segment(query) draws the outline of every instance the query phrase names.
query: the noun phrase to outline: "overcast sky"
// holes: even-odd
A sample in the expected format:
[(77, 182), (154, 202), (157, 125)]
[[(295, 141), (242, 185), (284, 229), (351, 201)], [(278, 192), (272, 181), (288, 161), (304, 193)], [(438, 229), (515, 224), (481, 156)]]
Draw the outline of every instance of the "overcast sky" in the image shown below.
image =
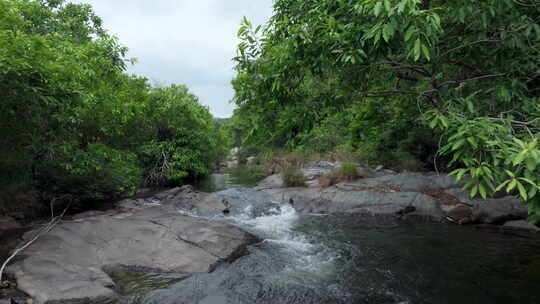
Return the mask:
[(229, 102), (234, 94), (230, 82), (234, 75), (232, 58), (236, 53), (236, 47), (239, 42), (236, 36), (242, 16), (247, 16), (254, 25), (265, 23), (272, 14), (272, 0), (88, 0), (70, 0), (77, 3), (90, 3), (99, 16), (103, 19), (105, 28), (112, 34), (118, 37), (121, 43), (130, 49), (128, 56), (138, 58), (139, 62), (127, 71), (165, 84), (174, 83), (187, 85), (199, 98), (202, 103), (209, 106), (211, 113), (217, 117), (230, 117), (234, 108)]

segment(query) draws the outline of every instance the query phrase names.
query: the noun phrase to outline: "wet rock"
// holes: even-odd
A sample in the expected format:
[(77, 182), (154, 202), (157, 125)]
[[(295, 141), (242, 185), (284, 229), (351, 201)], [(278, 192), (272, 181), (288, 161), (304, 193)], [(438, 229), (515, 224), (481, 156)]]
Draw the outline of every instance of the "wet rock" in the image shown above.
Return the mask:
[(18, 222), (13, 218), (6, 216), (0, 216), (0, 230), (8, 230), (13, 229), (20, 228), (20, 226)]
[(501, 224), (507, 221), (526, 219), (528, 214), (527, 207), (517, 198), (509, 196), (501, 199), (477, 200), (472, 201), (473, 206), (472, 213), (472, 219), (477, 222), (492, 224)]
[(212, 193), (208, 193), (197, 191), (191, 186), (187, 185), (182, 187), (173, 195), (166, 198), (166, 199), (161, 202), (166, 205), (172, 205), (182, 210), (196, 213), (200, 215), (210, 215), (223, 214), (228, 208), (228, 204), (226, 200)]
[(441, 220), (444, 215), (441, 208), (441, 202), (431, 197), (421, 193), (411, 192), (382, 192), (366, 190), (360, 191), (348, 191), (335, 186), (323, 189), (317, 188), (297, 188), (269, 189), (264, 192), (271, 194), (275, 199), (289, 202), (298, 212), (309, 213), (351, 213), (381, 215), (393, 215), (402, 212), (407, 208), (414, 208), (416, 215), (423, 216), (437, 221)]
[(273, 214), (275, 210), (279, 210), (281, 202), (280, 200), (264, 192), (249, 188), (233, 188), (215, 193), (218, 196), (228, 202), (230, 214), (235, 215), (241, 214), (246, 212), (255, 217)]
[(450, 221), (455, 223), (464, 224), (471, 223), (472, 221), (472, 209), (470, 206), (463, 204), (458, 204), (454, 205), (443, 205), (442, 208), (445, 213), (445, 214), (449, 219)]
[[(57, 226), (49, 233), (43, 236), (24, 252), (26, 258), (10, 266), (7, 271), (16, 278), (19, 289), (32, 296), (37, 304), (56, 301), (111, 299), (115, 297), (114, 282), (103, 269), (109, 266), (119, 265), (134, 266), (163, 271), (194, 273), (211, 271), (220, 262), (239, 256), (244, 252), (246, 245), (255, 241), (255, 237), (234, 227), (219, 223), (191, 217), (182, 216), (171, 206), (162, 206), (145, 209), (137, 212), (112, 216), (105, 215), (86, 218), (80, 221), (64, 222)], [(35, 232), (30, 232), (25, 235), (25, 239), (30, 239)]]
[(257, 184), (257, 186), (253, 189), (258, 190), (271, 189), (275, 188), (279, 188), (283, 187), (283, 180), (281, 174), (274, 174), (267, 177)]
[(507, 222), (503, 225), (503, 229), (528, 230), (526, 231), (528, 231), (536, 233), (540, 231), (540, 228), (527, 222), (526, 220), (518, 220), (516, 221), (511, 221)]

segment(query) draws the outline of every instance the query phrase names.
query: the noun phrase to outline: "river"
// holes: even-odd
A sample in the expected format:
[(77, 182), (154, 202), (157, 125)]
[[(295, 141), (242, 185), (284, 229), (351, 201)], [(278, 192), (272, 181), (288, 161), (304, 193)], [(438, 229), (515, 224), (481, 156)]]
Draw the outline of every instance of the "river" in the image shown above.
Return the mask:
[[(274, 303), (279, 304), (400, 303), (491, 303), (512, 304), (540, 303), (540, 241), (532, 235), (512, 235), (478, 230), (474, 228), (423, 222), (413, 222), (377, 217), (314, 215), (302, 215), (285, 205), (254, 215), (253, 209), (257, 202), (240, 207), (240, 211), (228, 216), (219, 216), (211, 219), (238, 226), (260, 237), (264, 241), (249, 248), (249, 254), (231, 263), (221, 264), (213, 273), (188, 276), (181, 274), (160, 275), (156, 274), (130, 275), (117, 278), (129, 292), (125, 302), (135, 304), (226, 304)], [(254, 182), (234, 171), (227, 174), (215, 174), (198, 186), (204, 189), (218, 191), (232, 187), (251, 186)], [(225, 190), (222, 194), (242, 195), (242, 189)]]

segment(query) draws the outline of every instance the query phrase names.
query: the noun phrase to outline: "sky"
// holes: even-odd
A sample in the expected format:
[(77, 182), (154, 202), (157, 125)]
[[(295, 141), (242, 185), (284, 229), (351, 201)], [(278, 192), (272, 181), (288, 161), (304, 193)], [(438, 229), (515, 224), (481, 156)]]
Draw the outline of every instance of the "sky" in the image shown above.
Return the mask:
[(135, 65), (128, 68), (128, 72), (149, 78), (153, 82), (166, 85), (172, 83), (187, 85), (194, 94), (198, 96), (201, 103), (208, 106), (214, 117), (231, 117), (234, 107), (230, 102), (234, 94), (230, 81), (235, 75), (232, 59), (236, 54), (236, 47), (239, 42), (236, 36), (242, 17), (246, 16), (254, 26), (265, 23), (272, 15), (272, 0), (88, 0), (71, 0), (70, 2), (91, 4), (97, 14), (103, 19), (104, 25), (109, 33), (119, 38), (121, 44), (129, 48), (128, 58), (136, 57), (138, 61)]

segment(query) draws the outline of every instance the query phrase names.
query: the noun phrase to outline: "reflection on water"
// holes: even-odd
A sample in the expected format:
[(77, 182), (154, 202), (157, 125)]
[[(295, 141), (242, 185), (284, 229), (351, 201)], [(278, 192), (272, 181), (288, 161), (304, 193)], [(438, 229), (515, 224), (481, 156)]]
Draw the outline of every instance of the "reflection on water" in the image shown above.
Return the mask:
[(262, 169), (255, 166), (250, 166), (242, 165), (237, 168), (232, 168), (224, 169), (223, 172), (213, 173), (205, 178), (195, 183), (195, 186), (198, 190), (206, 192), (215, 192), (231, 188), (246, 187), (251, 187), (256, 185), (263, 177), (260, 172)]

